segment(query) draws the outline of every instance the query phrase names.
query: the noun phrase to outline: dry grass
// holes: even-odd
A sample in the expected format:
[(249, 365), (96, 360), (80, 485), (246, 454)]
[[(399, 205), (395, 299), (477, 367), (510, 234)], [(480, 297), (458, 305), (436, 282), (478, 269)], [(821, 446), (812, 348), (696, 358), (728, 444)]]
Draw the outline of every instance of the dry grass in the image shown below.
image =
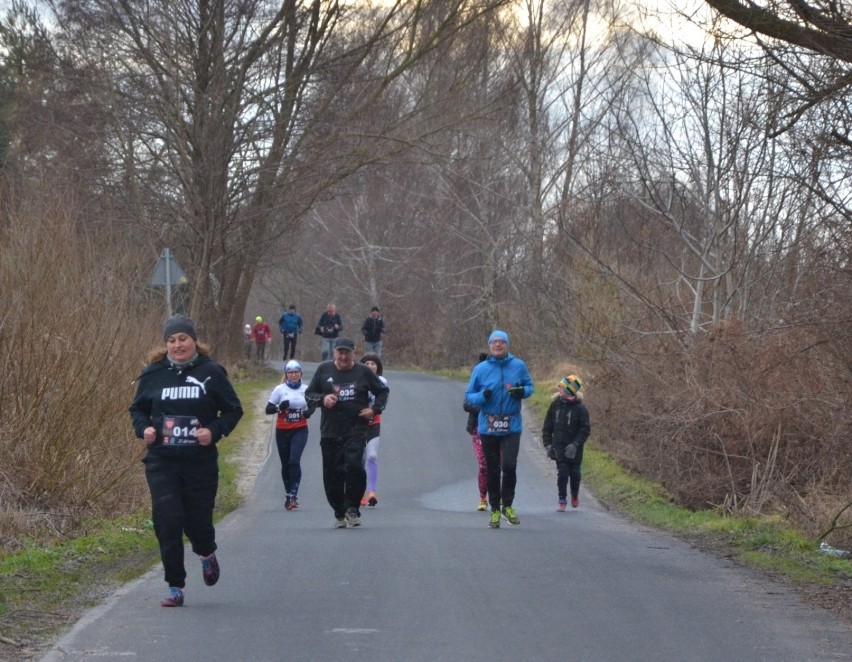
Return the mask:
[(131, 383), (160, 318), (139, 308), (141, 275), (118, 247), (95, 246), (81, 230), (72, 200), (54, 199), (53, 206), (35, 194), (28, 199), (6, 202), (0, 215), (0, 388), (0, 538), (7, 549), (15, 547), (20, 538), (60, 537), (71, 533), (84, 517), (106, 513), (115, 514), (138, 507), (146, 489), (135, 466), (141, 450), (132, 435), (126, 410), (134, 392)]

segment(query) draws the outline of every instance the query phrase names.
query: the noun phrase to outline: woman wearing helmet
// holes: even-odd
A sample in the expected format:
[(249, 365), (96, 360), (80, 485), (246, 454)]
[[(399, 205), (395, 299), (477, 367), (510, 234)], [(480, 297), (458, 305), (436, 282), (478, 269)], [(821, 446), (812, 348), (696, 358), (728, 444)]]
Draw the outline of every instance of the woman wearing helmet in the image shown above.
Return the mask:
[(304, 395), (308, 385), (302, 383), (302, 365), (297, 361), (291, 360), (286, 363), (282, 382), (273, 389), (265, 410), (267, 414), (276, 414), (275, 440), (281, 463), (281, 474), (285, 489), (285, 509), (293, 511), (299, 509), (298, 494), (302, 473), (301, 466), (301, 457), (308, 440), (308, 418), (314, 410), (308, 406)]

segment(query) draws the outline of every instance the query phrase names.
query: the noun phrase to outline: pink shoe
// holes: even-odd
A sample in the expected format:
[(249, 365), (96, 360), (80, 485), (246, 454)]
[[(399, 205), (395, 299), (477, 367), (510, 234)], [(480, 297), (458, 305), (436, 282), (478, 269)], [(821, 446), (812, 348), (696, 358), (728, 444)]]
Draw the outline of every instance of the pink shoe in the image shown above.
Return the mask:
[(557, 506), (557, 511), (560, 512), (565, 512), (567, 505), (567, 501), (562, 499), (560, 499)]

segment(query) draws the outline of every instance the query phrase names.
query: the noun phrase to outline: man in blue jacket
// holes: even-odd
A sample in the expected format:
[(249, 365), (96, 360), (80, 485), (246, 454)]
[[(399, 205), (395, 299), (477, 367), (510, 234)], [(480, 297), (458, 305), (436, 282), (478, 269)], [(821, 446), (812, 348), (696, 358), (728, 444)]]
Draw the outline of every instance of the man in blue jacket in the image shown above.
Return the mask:
[(466, 392), (466, 401), (471, 405), (479, 407), (478, 428), (486, 461), (488, 498), (491, 509), (490, 528), (499, 528), (502, 515), (511, 525), (519, 525), (520, 521), (513, 506), (517, 476), (516, 471), (522, 427), (521, 400), (532, 395), (535, 388), (525, 362), (509, 353), (509, 335), (503, 331), (494, 330), (488, 339), (489, 357), (474, 368)]
[(284, 312), (279, 320), (279, 329), (283, 336), (283, 360), (287, 362), (289, 353), (289, 359), (294, 359), (297, 339), (298, 335), (302, 333), (303, 329), (303, 321), (301, 316), (296, 310), (296, 306), (292, 303), (286, 312)]

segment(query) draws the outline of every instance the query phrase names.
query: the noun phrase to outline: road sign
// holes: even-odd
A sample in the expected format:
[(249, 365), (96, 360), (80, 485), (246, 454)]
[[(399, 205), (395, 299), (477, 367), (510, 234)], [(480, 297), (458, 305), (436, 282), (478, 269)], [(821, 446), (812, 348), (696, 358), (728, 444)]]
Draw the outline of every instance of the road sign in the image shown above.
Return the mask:
[(165, 286), (167, 303), (168, 316), (172, 317), (172, 287), (176, 284), (184, 284), (187, 280), (185, 273), (172, 254), (169, 248), (165, 248), (155, 265), (150, 284), (156, 286)]
[(156, 264), (150, 282), (151, 285), (172, 285), (186, 283), (186, 274), (172, 254), (169, 248), (165, 248), (163, 251)]

